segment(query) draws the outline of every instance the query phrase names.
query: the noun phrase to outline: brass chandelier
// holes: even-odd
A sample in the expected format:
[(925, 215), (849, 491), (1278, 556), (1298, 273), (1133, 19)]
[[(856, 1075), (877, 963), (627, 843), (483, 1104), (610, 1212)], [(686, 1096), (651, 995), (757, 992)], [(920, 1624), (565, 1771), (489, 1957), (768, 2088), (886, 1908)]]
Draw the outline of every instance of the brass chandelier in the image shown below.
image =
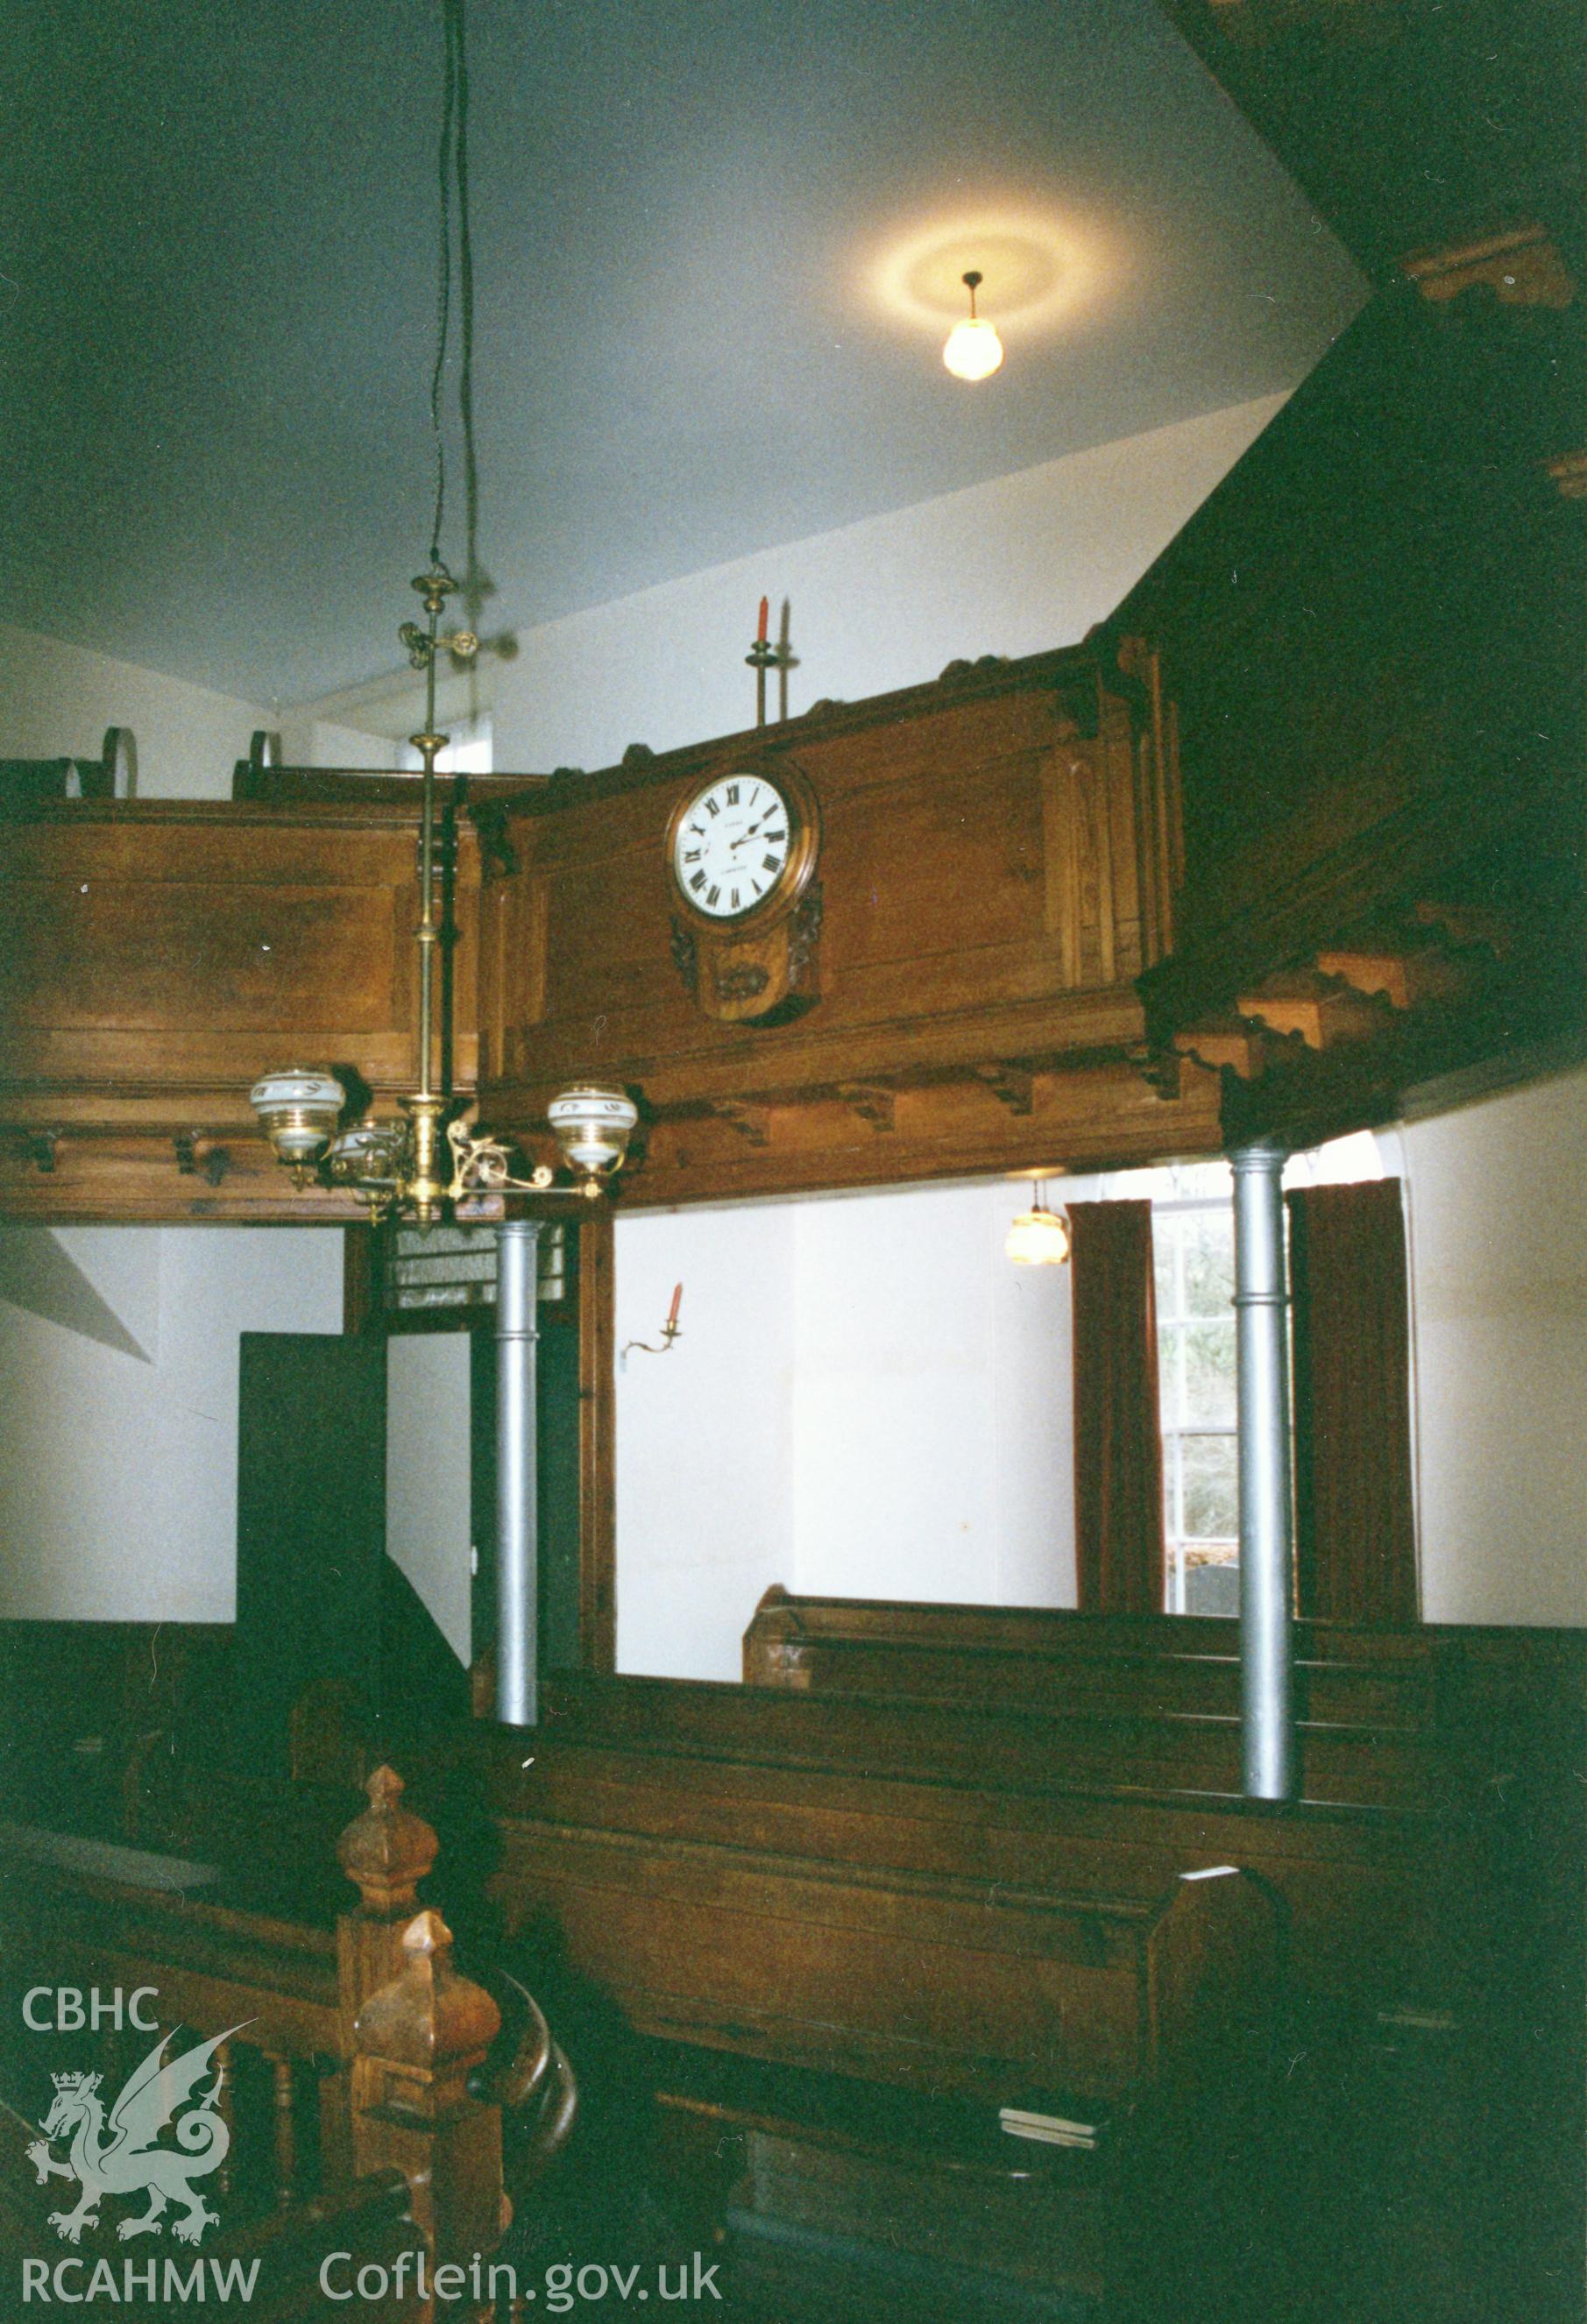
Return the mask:
[[(443, 634), (440, 624), (447, 599), (459, 589), (439, 550), (447, 481), (440, 400), (449, 340), (453, 193), (458, 218), (459, 391), (470, 571), (474, 569), (475, 475), (472, 396), (472, 277), (466, 150), (468, 86), (464, 36), (464, 0), (442, 0), (446, 55), (439, 154), (440, 246), (438, 342), (429, 396), (436, 465), (436, 496), (428, 568), (413, 580), (427, 620), (402, 623), (398, 634), (412, 666), (425, 672), (424, 730), (410, 738), (421, 758), (417, 1089), (400, 1099), (400, 1117), (369, 1116), (344, 1128), (349, 1093), (328, 1066), (295, 1066), (263, 1075), (249, 1095), (278, 1160), (300, 1189), (315, 1184), (346, 1188), (376, 1220), (397, 1215), (429, 1226), (459, 1202), (484, 1194), (547, 1190), (556, 1176), (547, 1165), (515, 1177), (510, 1146), (489, 1134), (474, 1135), (462, 1117), (468, 1108), (447, 1091), (436, 1060), (435, 964), (443, 932), (438, 903), (435, 821), (436, 761), (447, 738), (437, 731), (436, 667), (438, 653), (469, 663), (478, 652), (478, 638), (466, 627)], [(593, 1198), (623, 1162), (639, 1114), (623, 1089), (581, 1082), (560, 1093), (548, 1109), (548, 1120), (580, 1192)]]

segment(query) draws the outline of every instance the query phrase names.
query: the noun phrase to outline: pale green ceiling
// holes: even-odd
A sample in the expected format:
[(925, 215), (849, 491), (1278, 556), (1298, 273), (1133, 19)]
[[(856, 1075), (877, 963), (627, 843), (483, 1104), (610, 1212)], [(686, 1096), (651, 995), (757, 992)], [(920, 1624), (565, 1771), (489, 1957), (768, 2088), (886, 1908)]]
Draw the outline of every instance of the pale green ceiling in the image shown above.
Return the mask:
[[(470, 0), (483, 561), (498, 584), (494, 626), (531, 625), (724, 559), (1296, 383), (1361, 301), (1360, 278), (1149, 0)], [(5, 448), (0, 495), (8, 617), (259, 701), (306, 699), (392, 666), (392, 631), (428, 537), (426, 382), (434, 305), (434, 148), (441, 38), (433, 0), (0, 0), (0, 68), (8, 127), (1, 156), (0, 349)], [(1017, 340), (998, 379), (970, 391), (940, 370), (937, 328), (890, 313), (872, 289), (871, 262), (925, 227), (1017, 208), (1077, 221), (1098, 279), (1068, 318)]]

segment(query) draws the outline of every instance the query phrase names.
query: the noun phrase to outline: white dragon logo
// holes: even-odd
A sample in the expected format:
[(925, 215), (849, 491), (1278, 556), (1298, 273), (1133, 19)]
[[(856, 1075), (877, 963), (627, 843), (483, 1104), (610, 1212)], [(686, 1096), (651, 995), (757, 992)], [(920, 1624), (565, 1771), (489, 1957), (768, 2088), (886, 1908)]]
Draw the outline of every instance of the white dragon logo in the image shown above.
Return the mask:
[[(97, 2074), (68, 2073), (53, 2076), (56, 2096), (42, 2127), (46, 2136), (26, 2149), (42, 2185), (53, 2176), (77, 2181), (83, 2191), (75, 2209), (52, 2212), (49, 2220), (62, 2238), (76, 2244), (84, 2228), (97, 2226), (97, 2206), (106, 2195), (149, 2194), (148, 2212), (119, 2223), (120, 2238), (161, 2230), (161, 2215), (171, 2200), (187, 2207), (173, 2223), (175, 2236), (193, 2245), (218, 2218), (189, 2182), (216, 2171), (230, 2149), (230, 2131), (217, 2107), (223, 2078), (217, 2068), (207, 2092), (193, 2095), (217, 2049), (242, 2028), (235, 2027), (168, 2061), (165, 2054), (172, 2035), (165, 2034), (126, 2081), (106, 2122)], [(182, 2106), (189, 2107), (175, 2126), (181, 2153), (153, 2143)], [(49, 2141), (70, 2137), (70, 2160), (63, 2163), (51, 2154)]]

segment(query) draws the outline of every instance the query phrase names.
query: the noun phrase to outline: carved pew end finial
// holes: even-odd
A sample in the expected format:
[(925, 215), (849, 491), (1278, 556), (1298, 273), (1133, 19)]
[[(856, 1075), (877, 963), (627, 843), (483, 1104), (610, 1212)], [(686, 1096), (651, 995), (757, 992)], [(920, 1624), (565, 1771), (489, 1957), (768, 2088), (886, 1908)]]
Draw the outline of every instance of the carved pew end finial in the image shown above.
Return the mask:
[(417, 1906), (416, 1886), (432, 1868), (439, 1848), (437, 1836), (428, 1823), (400, 1804), (406, 1785), (390, 1766), (381, 1766), (366, 1780), (370, 1807), (344, 1831), (337, 1844), (337, 1858), (346, 1877), (358, 1887), (363, 1909), (373, 1916), (388, 1920), (411, 1914)]

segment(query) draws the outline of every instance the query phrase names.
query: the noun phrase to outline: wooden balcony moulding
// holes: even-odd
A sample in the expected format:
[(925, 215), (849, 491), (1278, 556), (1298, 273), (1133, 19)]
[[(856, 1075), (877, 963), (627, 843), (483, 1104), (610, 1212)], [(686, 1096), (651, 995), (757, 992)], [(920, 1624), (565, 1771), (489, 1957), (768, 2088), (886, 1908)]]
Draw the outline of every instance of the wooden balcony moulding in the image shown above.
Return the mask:
[[(1171, 723), (1151, 655), (1134, 639), (1112, 665), (1084, 649), (952, 672), (938, 683), (661, 758), (641, 751), (593, 777), (565, 770), (518, 796), (492, 797), (486, 844), (466, 818), (455, 830), (457, 942), (448, 951), (454, 1088), (471, 1094), (483, 1061), (482, 1112), (497, 1129), (538, 1139), (548, 1099), (567, 1079), (595, 1071), (641, 1092), (647, 1116), (628, 1198), (676, 1201), (722, 1185), (784, 1188), (1051, 1162), (1060, 1136), (1086, 1154), (1160, 1153), (1164, 1136), (1205, 1145), (1208, 1085), (1171, 1091), (1178, 1123), (1127, 1068), (1143, 1030), (1130, 981), (1167, 944), (1180, 856)], [(0, 943), (0, 1199), (13, 1216), (328, 1220), (353, 1213), (318, 1191), (298, 1196), (269, 1164), (246, 1096), (260, 1072), (292, 1061), (325, 1064), (385, 1102), (413, 1081), (417, 811), (395, 788), (355, 790), (351, 779), (316, 798), (50, 806), (0, 821), (13, 911)], [(803, 774), (819, 797), (822, 976), (798, 1023), (726, 1024), (706, 1015), (676, 972), (664, 836), (679, 789), (737, 758)], [(1055, 1094), (1071, 1065), (1081, 1094)]]
[[(33, 1132), (0, 1131), (0, 1219), (53, 1225), (107, 1222), (160, 1225), (248, 1223), (343, 1226), (359, 1222), (365, 1214), (348, 1194), (317, 1189), (300, 1195), (260, 1135), (237, 1129), (194, 1139), (195, 1167), (186, 1168), (176, 1139), (161, 1131), (98, 1131), (77, 1128)], [(48, 1151), (49, 1167), (42, 1167), (40, 1157)], [(224, 1170), (214, 1168), (217, 1157), (224, 1157)]]
[(618, 1200), (623, 1212), (692, 1200), (891, 1184), (938, 1176), (1036, 1169), (1084, 1171), (1150, 1164), (1165, 1156), (1213, 1155), (1221, 1150), (1218, 1076), (1195, 1060), (1174, 1059), (1172, 1082), (1156, 1085), (1134, 1062), (1064, 1062), (1029, 1071), (1029, 1110), (1012, 1111), (983, 1074), (853, 1084), (754, 1100), (713, 1099), (653, 1114), (623, 1175)]
[[(1102, 667), (1080, 649), (981, 676), (805, 720), (552, 786), (509, 817), (516, 872), (487, 880), (482, 1001), (484, 1105), (497, 1118), (532, 1115), (560, 1080), (595, 1066), (665, 1104), (777, 1089), (787, 1093), (959, 1064), (968, 1071), (1018, 1047), (1091, 1048), (1098, 1037), (1084, 1017), (1163, 952), (1172, 894), (1177, 812), (1147, 679)], [(820, 806), (820, 994), (795, 1022), (743, 1026), (706, 1016), (674, 962), (673, 897), (663, 848), (669, 815), (706, 770), (742, 764), (804, 778)]]
[[(417, 817), (410, 809), (237, 807), (209, 803), (118, 803), (58, 806), (0, 820), (0, 855), (11, 904), (0, 941), (0, 1130), (159, 1135), (170, 1139), (253, 1131), (247, 1089), (262, 1070), (299, 1060), (348, 1068), (376, 1095), (408, 1087), (414, 1073), (414, 929), (418, 919)], [(457, 1079), (466, 1089), (474, 1077), (478, 858), (472, 833), (458, 839), (458, 941), (449, 949)]]

